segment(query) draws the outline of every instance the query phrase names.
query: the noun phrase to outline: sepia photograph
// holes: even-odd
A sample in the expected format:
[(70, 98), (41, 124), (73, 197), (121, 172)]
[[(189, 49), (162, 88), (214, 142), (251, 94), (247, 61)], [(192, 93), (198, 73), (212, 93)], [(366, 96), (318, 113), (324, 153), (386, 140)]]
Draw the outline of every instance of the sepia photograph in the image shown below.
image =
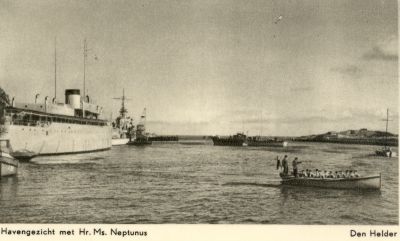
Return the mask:
[[(166, 224), (220, 227), (235, 228), (232, 224), (266, 227), (273, 225), (299, 226), (378, 225), (397, 228), (365, 232), (368, 237), (392, 237), (399, 230), (399, 194), (398, 131), (399, 127), (398, 40), (398, 2), (394, 0), (253, 0), (85, 0), (0, 0), (0, 237), (7, 238), (18, 233), (29, 237), (28, 230), (15, 230), (5, 224), (86, 224), (121, 225)], [(103, 235), (121, 236), (120, 229), (110, 226)], [(127, 236), (144, 237), (149, 231), (137, 228)], [(347, 237), (363, 235), (356, 227), (345, 231)], [(101, 235), (101, 229), (90, 229), (89, 235)], [(36, 236), (50, 234), (51, 230), (42, 230)]]

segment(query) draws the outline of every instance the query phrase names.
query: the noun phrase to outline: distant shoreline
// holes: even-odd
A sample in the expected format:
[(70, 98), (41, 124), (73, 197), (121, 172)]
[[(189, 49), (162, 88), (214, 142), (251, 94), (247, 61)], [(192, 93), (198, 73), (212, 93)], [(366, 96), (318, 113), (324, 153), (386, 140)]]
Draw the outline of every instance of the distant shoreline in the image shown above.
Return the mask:
[(398, 136), (388, 132), (377, 131), (369, 130), (364, 128), (357, 130), (349, 130), (338, 132), (331, 131), (326, 133), (317, 135), (305, 136), (295, 138), (293, 139), (297, 141), (318, 142), (334, 143), (347, 144), (374, 145), (387, 146), (398, 146)]
[(368, 145), (389, 146), (397, 147), (398, 145), (398, 140), (396, 139), (387, 140), (387, 141), (379, 139), (346, 139), (348, 138), (336, 139), (325, 140), (321, 139), (306, 139), (294, 138), (294, 141), (303, 142), (312, 142), (327, 143), (348, 144)]

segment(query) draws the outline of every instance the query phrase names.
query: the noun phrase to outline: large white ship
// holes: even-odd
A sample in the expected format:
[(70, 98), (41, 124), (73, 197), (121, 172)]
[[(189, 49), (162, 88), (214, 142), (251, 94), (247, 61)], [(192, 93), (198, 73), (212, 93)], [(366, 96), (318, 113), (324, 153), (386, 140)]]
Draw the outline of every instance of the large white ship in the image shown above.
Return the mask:
[(4, 100), (0, 102), (0, 138), (9, 139), (13, 148), (13, 156), (28, 159), (32, 156), (39, 155), (67, 154), (72, 153), (90, 152), (108, 149), (111, 147), (111, 137), (112, 131), (111, 124), (104, 119), (101, 119), (102, 107), (89, 102), (89, 97), (85, 93), (85, 75), (87, 54), (88, 53), (86, 38), (84, 44), (84, 52), (83, 93), (82, 97), (79, 89), (69, 89), (65, 90), (65, 103), (59, 103), (56, 99), (57, 68), (56, 47), (55, 50), (55, 93), (54, 98), (50, 101), (47, 96), (40, 104), (36, 94), (34, 103), (19, 103), (13, 100), (9, 101), (8, 97), (4, 92)]
[(57, 103), (49, 102), (46, 98), (44, 103), (15, 103), (13, 99), (10, 105), (0, 108), (0, 138), (10, 139), (15, 153), (33, 153), (37, 155), (62, 154), (85, 152), (89, 152), (107, 149), (111, 147), (111, 126), (109, 122), (99, 118), (103, 108), (80, 99), (80, 89), (69, 89), (65, 91), (65, 103)]

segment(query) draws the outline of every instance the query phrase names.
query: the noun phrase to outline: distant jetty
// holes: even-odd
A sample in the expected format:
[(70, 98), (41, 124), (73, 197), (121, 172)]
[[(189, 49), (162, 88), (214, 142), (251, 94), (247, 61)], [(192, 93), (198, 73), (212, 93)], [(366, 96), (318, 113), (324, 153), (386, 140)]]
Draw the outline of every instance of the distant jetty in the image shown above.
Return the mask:
[(169, 142), (175, 142), (179, 141), (179, 140), (178, 136), (156, 136), (148, 138), (152, 141)]
[(367, 130), (366, 128), (363, 128), (359, 130), (348, 130), (340, 132), (336, 132), (332, 131), (322, 134), (305, 136), (297, 137), (294, 138), (295, 141), (316, 142), (341, 143), (346, 144), (378, 145), (385, 146), (398, 146), (398, 135), (393, 134), (388, 132), (376, 131)]

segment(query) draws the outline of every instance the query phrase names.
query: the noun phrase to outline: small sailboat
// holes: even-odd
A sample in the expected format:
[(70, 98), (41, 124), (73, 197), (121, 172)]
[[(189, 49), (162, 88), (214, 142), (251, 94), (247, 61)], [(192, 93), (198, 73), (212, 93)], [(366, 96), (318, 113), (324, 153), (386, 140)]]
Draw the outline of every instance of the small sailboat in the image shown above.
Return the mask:
[(9, 154), (12, 153), (12, 150), (9, 139), (0, 139), (0, 178), (3, 177), (7, 176), (16, 175), (17, 173), (18, 166), (19, 162)]
[(389, 113), (389, 109), (387, 109), (387, 118), (385, 119), (386, 123), (386, 129), (384, 139), (385, 137), (385, 146), (381, 149), (375, 151), (375, 152), (377, 156), (390, 157), (396, 157), (397, 155), (397, 153), (393, 151), (392, 150), (387, 144), (388, 131)]

